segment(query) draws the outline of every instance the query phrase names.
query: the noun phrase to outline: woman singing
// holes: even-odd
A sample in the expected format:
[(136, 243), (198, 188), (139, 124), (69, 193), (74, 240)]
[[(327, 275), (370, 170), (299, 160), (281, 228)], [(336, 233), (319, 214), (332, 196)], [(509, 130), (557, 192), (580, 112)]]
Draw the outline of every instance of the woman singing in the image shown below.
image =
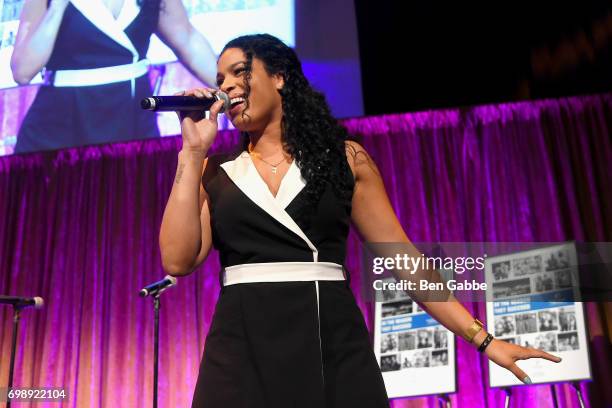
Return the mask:
[[(231, 97), (232, 107), (226, 114), (245, 139), (239, 152), (206, 156), (217, 134), (217, 115), (222, 107), (221, 100), (211, 107), (209, 118), (199, 113), (180, 113), (183, 145), (179, 153), (176, 177), (161, 224), (160, 243), (163, 266), (173, 276), (188, 275), (205, 260), (213, 244), (218, 249), (223, 270), (220, 277), (222, 289), (206, 341), (192, 406), (208, 408), (277, 407), (326, 408), (389, 407), (384, 384), (363, 317), (350, 289), (344, 263), (350, 221), (355, 226), (364, 241), (405, 243), (416, 257), (419, 253), (406, 236), (391, 206), (377, 167), (362, 146), (348, 139), (347, 131), (332, 117), (323, 95), (313, 90), (303, 74), (300, 61), (293, 50), (274, 37), (265, 34), (239, 37), (227, 43), (218, 60), (217, 86)], [(523, 382), (530, 383), (529, 377), (515, 364), (516, 360), (538, 357), (557, 362), (561, 359), (536, 349), (529, 349), (492, 338), (455, 298), (442, 302), (427, 301), (415, 293), (411, 294), (435, 320), (481, 349), (494, 362), (512, 371)], [(216, 89), (198, 88), (182, 94), (211, 98)], [(400, 278), (415, 279), (414, 275)]]

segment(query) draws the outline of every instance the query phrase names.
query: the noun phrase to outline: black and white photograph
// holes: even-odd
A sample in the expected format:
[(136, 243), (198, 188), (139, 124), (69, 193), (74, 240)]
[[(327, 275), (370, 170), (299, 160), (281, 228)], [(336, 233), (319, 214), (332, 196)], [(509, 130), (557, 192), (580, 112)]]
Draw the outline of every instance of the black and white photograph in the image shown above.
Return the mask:
[(567, 249), (562, 249), (560, 250), (551, 252), (551, 253), (545, 256), (545, 271), (551, 271), (560, 269), (564, 269), (569, 267), (569, 255)]
[(520, 346), (520, 337), (510, 337), (508, 338), (500, 338), (500, 340), (503, 340), (509, 343), (514, 344), (519, 344)]
[(501, 262), (492, 264), (492, 270), (494, 278), (495, 281), (504, 280), (509, 278), (510, 272), (511, 270), (510, 261), (503, 261), (505, 262)]
[(382, 316), (383, 318), (387, 317), (411, 313), (412, 311), (412, 300), (404, 300), (402, 301), (384, 303), (382, 306)]
[(513, 277), (521, 277), (527, 275), (539, 273), (543, 270), (542, 265), (542, 255), (535, 255), (519, 259), (515, 259), (511, 260)]
[(394, 290), (383, 289), (379, 291), (382, 296), (382, 301), (385, 302), (396, 300), (396, 295), (398, 291)]
[(448, 330), (442, 327), (437, 327), (434, 331), (434, 348), (439, 349), (448, 347)]
[(431, 330), (426, 329), (422, 329), (417, 331), (417, 348), (428, 348), (433, 347), (433, 331)]
[(515, 315), (516, 329), (516, 333), (519, 334), (529, 333), (533, 333), (538, 331), (537, 319), (535, 313), (525, 313), (523, 314), (519, 314)]
[(430, 352), (427, 350), (422, 350), (414, 352), (414, 367), (429, 367), (430, 365)]
[(381, 354), (383, 354), (389, 352), (393, 352), (398, 350), (398, 345), (397, 334), (395, 333), (389, 333), (391, 334), (386, 334), (382, 336), (381, 341)]
[(538, 333), (533, 333), (535, 334), (528, 334), (520, 336), (519, 340), (519, 344), (524, 347), (531, 348), (532, 348), (536, 347), (537, 339), (539, 335)]
[(552, 352), (557, 351), (557, 343), (556, 345), (557, 338), (555, 333), (541, 333), (536, 337), (535, 344), (535, 348), (537, 348), (548, 352)]
[(515, 319), (513, 315), (509, 316), (502, 316), (495, 319), (495, 336), (503, 336), (510, 335), (515, 333)]
[(432, 367), (439, 366), (444, 366), (448, 365), (448, 351), (447, 349), (444, 349), (440, 350), (435, 350), (431, 352), (431, 365)]
[(571, 309), (565, 309), (559, 310), (559, 331), (573, 331), (577, 330), (577, 326), (575, 312), (573, 308)]
[(401, 358), (401, 369), (405, 369), (412, 368), (413, 366), (413, 362), (411, 358), (408, 353), (402, 353)]
[[(402, 290), (395, 290), (383, 289), (376, 292), (380, 292), (379, 296), (382, 295), (381, 297), (383, 302), (386, 302), (398, 300), (407, 300), (411, 301), (408, 296), (406, 292)], [(383, 280), (385, 283), (390, 282), (395, 282), (395, 279), (385, 279)]]
[(416, 345), (416, 333), (413, 331), (409, 332), (406, 332), (398, 333), (398, 337), (399, 349), (401, 351), (407, 350), (411, 350), (415, 349)]
[(505, 298), (522, 295), (530, 294), (531, 290), (529, 278), (524, 278), (503, 282), (493, 283), (493, 298), (496, 299)]
[(554, 272), (555, 288), (558, 289), (568, 288), (572, 286), (572, 279), (571, 270), (567, 269), (568, 270), (560, 270), (555, 273)]
[(542, 273), (535, 276), (535, 292), (546, 292), (554, 289), (553, 273)]
[(391, 355), (381, 356), (381, 364), (380, 364), (382, 373), (383, 372), (392, 371), (396, 371), (400, 369), (401, 367), (397, 354), (393, 354)]
[(557, 311), (551, 310), (547, 310), (538, 312), (538, 331), (549, 331), (558, 330), (559, 328), (558, 322)]
[(568, 351), (577, 350), (579, 347), (578, 335), (577, 332), (570, 332), (566, 333), (557, 333), (558, 345), (558, 351)]
[(402, 361), (401, 368), (413, 368), (430, 367), (431, 363), (430, 358), (431, 358), (430, 351), (426, 350), (417, 350), (419, 351), (414, 351), (402, 353)]

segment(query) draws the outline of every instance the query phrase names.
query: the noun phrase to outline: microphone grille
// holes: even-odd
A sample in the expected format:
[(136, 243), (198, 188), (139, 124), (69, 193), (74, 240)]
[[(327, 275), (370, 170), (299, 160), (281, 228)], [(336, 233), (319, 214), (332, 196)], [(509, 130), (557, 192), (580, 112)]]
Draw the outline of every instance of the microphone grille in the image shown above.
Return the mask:
[(217, 91), (215, 94), (219, 100), (223, 100), (224, 102), (223, 108), (222, 108), (220, 112), (224, 112), (230, 109), (231, 105), (229, 95), (222, 91)]
[(156, 106), (156, 103), (155, 98), (151, 97), (147, 97), (149, 98), (143, 98), (141, 101), (141, 108), (147, 110), (155, 110)]
[(42, 308), (44, 304), (44, 301), (42, 297), (35, 297), (33, 298), (34, 302), (34, 307), (37, 308)]

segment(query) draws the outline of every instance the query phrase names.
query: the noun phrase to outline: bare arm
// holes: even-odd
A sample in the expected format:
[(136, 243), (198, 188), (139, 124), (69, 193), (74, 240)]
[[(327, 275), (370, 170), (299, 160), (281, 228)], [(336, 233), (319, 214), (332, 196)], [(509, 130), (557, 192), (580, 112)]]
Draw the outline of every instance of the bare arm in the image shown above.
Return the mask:
[(19, 27), (13, 52), (11, 58), (11, 68), (14, 80), (21, 85), (29, 83), (32, 79), (46, 64), (50, 58), (64, 13), (69, 1), (65, 0), (52, 0), (47, 9), (46, 0), (26, 0), (21, 13)]
[(216, 57), (211, 46), (204, 36), (192, 26), (181, 0), (164, 0), (160, 14), (157, 33), (162, 41), (171, 48), (178, 58), (193, 75), (209, 86), (215, 85), (216, 71)]
[(189, 274), (205, 260), (211, 248), (212, 243), (208, 200), (208, 196), (200, 181), (207, 162), (206, 152), (183, 150), (179, 153), (176, 175), (168, 202), (165, 209), (160, 230), (160, 247), (163, 268), (171, 275), (180, 276)]
[[(206, 156), (216, 136), (217, 130), (217, 116), (224, 102), (218, 101), (212, 105), (208, 119), (201, 111), (179, 112), (183, 145), (179, 153), (175, 180), (163, 215), (159, 238), (162, 266), (167, 273), (174, 276), (181, 276), (189, 274), (205, 260), (211, 248), (212, 242), (208, 196), (200, 181), (208, 161)], [(197, 88), (179, 94), (200, 97), (212, 97), (213, 88)]]
[[(352, 220), (365, 242), (380, 243), (386, 242), (404, 244), (409, 256), (414, 257), (420, 257), (421, 253), (409, 240), (397, 218), (389, 200), (377, 166), (362, 146), (354, 142), (347, 142), (347, 158), (355, 176), (356, 181), (352, 204)], [(465, 338), (467, 329), (471, 326), (475, 318), (451, 295), (447, 301), (422, 301), (418, 297), (423, 294), (416, 293), (415, 301), (419, 302), (430, 315), (447, 328), (458, 336)], [(539, 350), (526, 348), (495, 339), (484, 351), (491, 360), (514, 373), (520, 381), (529, 382), (527, 375), (515, 364), (515, 360), (537, 357), (545, 358), (558, 363), (559, 358)], [(426, 273), (428, 277), (433, 272), (421, 270), (414, 274), (407, 272), (397, 277), (401, 279), (414, 280)], [(486, 336), (485, 332), (481, 330), (472, 341), (474, 345), (480, 345)]]

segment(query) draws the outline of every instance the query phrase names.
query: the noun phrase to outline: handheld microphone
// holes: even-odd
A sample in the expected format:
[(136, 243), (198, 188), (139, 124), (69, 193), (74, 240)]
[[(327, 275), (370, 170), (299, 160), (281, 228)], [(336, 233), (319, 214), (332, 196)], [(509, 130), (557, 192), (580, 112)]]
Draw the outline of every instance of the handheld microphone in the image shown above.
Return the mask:
[(148, 285), (143, 288), (139, 293), (141, 297), (145, 297), (151, 295), (156, 295), (160, 294), (165, 290), (171, 287), (176, 285), (177, 281), (176, 277), (171, 276), (167, 274), (164, 279)]
[(228, 95), (221, 91), (217, 91), (212, 98), (200, 98), (193, 96), (154, 96), (142, 99), (141, 104), (142, 109), (154, 111), (207, 111), (216, 101), (221, 100), (225, 103), (224, 104), (219, 112), (224, 112), (230, 109), (230, 99)]
[(34, 308), (42, 308), (44, 302), (43, 298), (39, 297), (28, 298), (24, 297), (8, 296), (4, 296), (0, 295), (0, 304), (8, 304), (12, 305), (17, 308), (21, 308), (30, 306), (34, 306)]

